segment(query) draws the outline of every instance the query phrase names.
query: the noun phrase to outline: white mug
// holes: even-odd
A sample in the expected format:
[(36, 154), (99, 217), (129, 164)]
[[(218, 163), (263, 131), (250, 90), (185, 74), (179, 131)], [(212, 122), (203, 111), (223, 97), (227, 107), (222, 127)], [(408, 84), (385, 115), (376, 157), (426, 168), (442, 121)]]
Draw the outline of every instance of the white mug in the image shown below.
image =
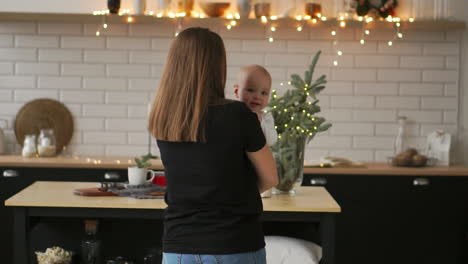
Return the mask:
[[(155, 171), (144, 168), (133, 167), (129, 167), (128, 170), (128, 176), (129, 184), (132, 185), (141, 185), (143, 184), (152, 182), (153, 178), (157, 175)], [(148, 179), (148, 173), (152, 174), (150, 179)]]

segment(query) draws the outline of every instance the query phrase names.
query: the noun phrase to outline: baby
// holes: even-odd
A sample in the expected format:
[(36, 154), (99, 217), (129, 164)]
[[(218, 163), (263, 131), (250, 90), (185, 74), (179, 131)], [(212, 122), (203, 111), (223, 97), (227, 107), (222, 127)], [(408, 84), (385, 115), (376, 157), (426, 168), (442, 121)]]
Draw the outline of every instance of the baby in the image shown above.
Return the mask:
[[(265, 68), (259, 65), (250, 65), (241, 68), (237, 82), (234, 86), (234, 92), (237, 99), (243, 102), (254, 112), (258, 115), (262, 129), (268, 145), (271, 146), (277, 141), (277, 134), (275, 129), (273, 116), (269, 113), (265, 113), (262, 111), (267, 105), (270, 97), (270, 93), (272, 82), (271, 76)], [(260, 195), (263, 197), (271, 197), (271, 190), (267, 190)]]
[(234, 92), (237, 99), (245, 103), (251, 110), (257, 114), (261, 123), (261, 126), (266, 139), (269, 146), (273, 145), (277, 140), (277, 134), (274, 128), (274, 119), (270, 113), (265, 113), (262, 111), (267, 105), (270, 97), (270, 93), (272, 82), (271, 76), (265, 68), (259, 65), (247, 65), (249, 66), (242, 67), (238, 76), (237, 82), (234, 86)]

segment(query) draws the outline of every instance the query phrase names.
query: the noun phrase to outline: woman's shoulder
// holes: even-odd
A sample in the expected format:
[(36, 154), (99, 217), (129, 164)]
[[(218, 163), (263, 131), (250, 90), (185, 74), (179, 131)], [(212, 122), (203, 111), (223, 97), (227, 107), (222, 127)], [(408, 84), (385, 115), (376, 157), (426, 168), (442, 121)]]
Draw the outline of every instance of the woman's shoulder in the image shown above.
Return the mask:
[(212, 106), (225, 109), (230, 109), (242, 111), (248, 110), (248, 107), (243, 102), (229, 99), (223, 99), (223, 100), (218, 102), (215, 104), (211, 104), (211, 106)]

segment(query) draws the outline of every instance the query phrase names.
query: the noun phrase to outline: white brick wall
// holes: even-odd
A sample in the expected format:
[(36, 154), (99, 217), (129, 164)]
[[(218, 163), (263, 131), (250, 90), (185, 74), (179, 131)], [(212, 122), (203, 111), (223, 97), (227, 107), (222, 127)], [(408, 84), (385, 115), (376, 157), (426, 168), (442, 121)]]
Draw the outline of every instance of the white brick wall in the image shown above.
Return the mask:
[[(319, 98), (323, 116), (334, 124), (331, 130), (315, 137), (307, 147), (306, 160), (313, 160), (325, 155), (342, 156), (358, 160), (385, 161), (391, 154), (397, 127), (396, 117), (400, 115), (408, 116), (408, 132), (413, 146), (423, 149), (426, 135), (435, 129), (445, 129), (455, 136), (459, 129), (458, 116), (459, 72), (459, 35), (451, 32), (405, 31), (403, 40), (396, 40), (391, 48), (387, 43), (394, 35), (393, 31), (373, 29), (364, 46), (358, 43), (363, 30), (350, 28), (338, 30), (338, 39), (330, 35), (331, 28), (319, 26), (305, 27), (301, 33), (292, 28), (279, 28), (273, 35), (275, 40), (272, 44), (267, 41), (267, 30), (262, 25), (241, 25), (230, 31), (224, 27), (207, 21), (199, 21), (200, 26), (207, 26), (220, 33), (225, 42), (228, 61), (228, 76), (226, 94), (232, 98), (232, 88), (240, 66), (248, 64), (262, 64), (269, 70), (273, 79), (273, 88), (282, 93), (288, 88), (278, 83), (288, 81), (291, 73), (302, 75), (317, 50), (323, 51), (314, 76), (326, 73), (328, 81), (327, 87)], [(148, 24), (111, 24), (101, 37), (96, 37), (97, 24), (73, 24), (22, 22), (0, 22), (0, 118), (8, 121), (1, 124), (7, 136), (9, 151), (19, 151), (13, 131), (14, 117), (24, 103), (37, 98), (51, 98), (64, 102), (75, 118), (75, 134), (69, 152), (80, 155), (138, 155), (146, 153), (148, 137), (146, 129), (147, 103), (155, 94), (175, 30), (175, 25), (169, 22)], [(335, 55), (338, 50), (343, 50), (343, 56)], [(338, 67), (333, 66), (333, 59), (338, 61)]]

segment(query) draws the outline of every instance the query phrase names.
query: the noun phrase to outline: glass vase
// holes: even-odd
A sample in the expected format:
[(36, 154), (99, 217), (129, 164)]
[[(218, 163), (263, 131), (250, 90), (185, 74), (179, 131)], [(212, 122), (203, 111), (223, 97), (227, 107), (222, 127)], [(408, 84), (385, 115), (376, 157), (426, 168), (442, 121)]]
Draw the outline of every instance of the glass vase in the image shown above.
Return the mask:
[(295, 195), (298, 187), (302, 184), (304, 159), (305, 147), (307, 136), (303, 135), (296, 135), (294, 136), (283, 136), (271, 147), (276, 163), (279, 180), (279, 184), (273, 188), (272, 193), (275, 194), (284, 194)]

